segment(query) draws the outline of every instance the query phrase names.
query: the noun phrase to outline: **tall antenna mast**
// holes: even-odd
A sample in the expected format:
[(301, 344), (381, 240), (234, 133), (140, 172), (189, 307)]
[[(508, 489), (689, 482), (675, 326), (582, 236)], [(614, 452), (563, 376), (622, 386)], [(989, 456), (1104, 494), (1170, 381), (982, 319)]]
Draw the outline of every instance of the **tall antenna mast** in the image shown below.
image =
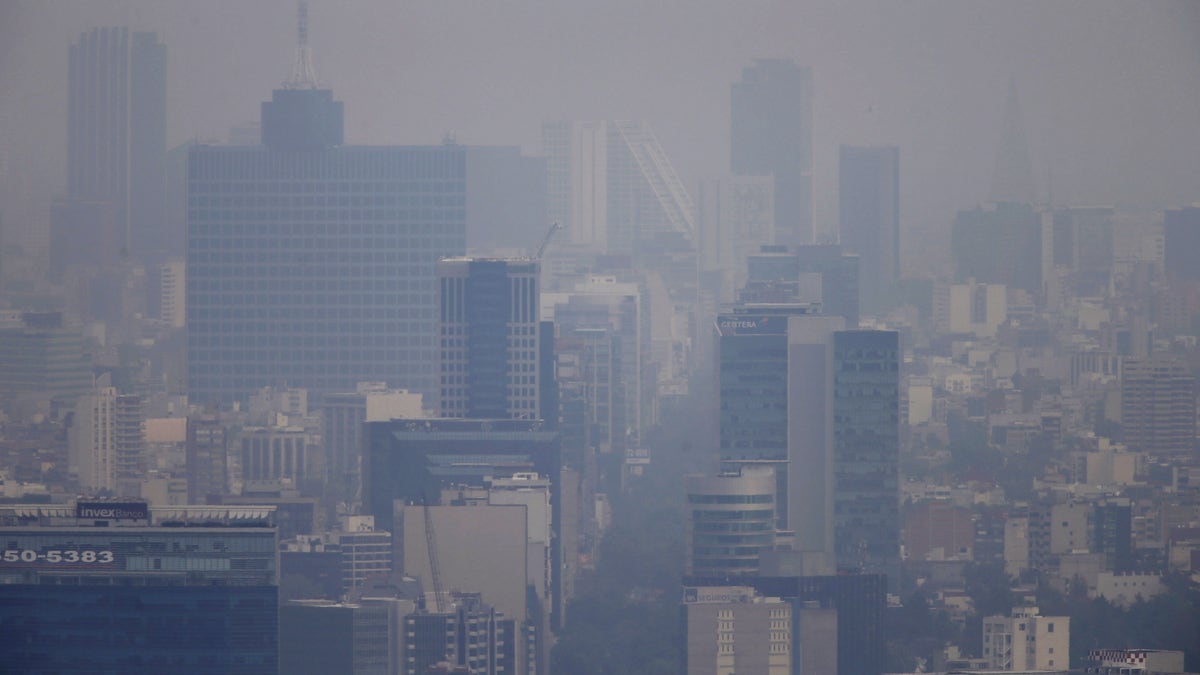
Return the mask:
[(297, 51), (291, 77), (282, 85), (286, 89), (318, 89), (317, 78), (312, 65), (311, 52), (308, 42), (308, 3), (303, 0), (299, 0), (298, 5), (298, 19), (297, 23), (298, 41)]

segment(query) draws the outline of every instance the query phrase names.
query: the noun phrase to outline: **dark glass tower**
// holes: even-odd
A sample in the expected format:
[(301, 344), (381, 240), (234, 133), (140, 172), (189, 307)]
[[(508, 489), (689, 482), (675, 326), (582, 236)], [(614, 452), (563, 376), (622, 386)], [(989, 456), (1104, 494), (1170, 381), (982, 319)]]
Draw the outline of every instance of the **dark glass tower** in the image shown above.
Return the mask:
[[(68, 162), (67, 201), (77, 204), (108, 203), (115, 212), (114, 240), (101, 242), (112, 250), (131, 254), (140, 262), (157, 262), (164, 254), (168, 235), (162, 226), (164, 215), (164, 171), (166, 152), (166, 48), (152, 32), (139, 32), (121, 28), (95, 28), (81, 35), (69, 52), (68, 133)], [(70, 248), (91, 225), (90, 218), (57, 223), (55, 245)], [(95, 252), (82, 249), (84, 256)]]
[(899, 495), (898, 476), (899, 430), (899, 334), (891, 331), (841, 331), (834, 334), (834, 457), (833, 464), (834, 544), (838, 568), (888, 574), (895, 580), (899, 562)]
[(876, 313), (886, 308), (889, 294), (900, 276), (899, 246), (899, 149), (895, 147), (854, 147), (842, 145), (839, 152), (839, 221), (841, 246), (847, 251), (860, 257), (860, 304), (866, 312)]
[(530, 259), (449, 258), (438, 262), (440, 416), (485, 419), (542, 419), (540, 375), (542, 341), (539, 329), (538, 284), (538, 263)]
[(731, 86), (731, 170), (737, 175), (773, 175), (775, 180), (774, 201), (776, 243), (790, 246), (811, 243), (813, 238), (812, 179), (813, 87), (811, 70), (784, 59), (759, 59), (743, 70), (742, 79)]

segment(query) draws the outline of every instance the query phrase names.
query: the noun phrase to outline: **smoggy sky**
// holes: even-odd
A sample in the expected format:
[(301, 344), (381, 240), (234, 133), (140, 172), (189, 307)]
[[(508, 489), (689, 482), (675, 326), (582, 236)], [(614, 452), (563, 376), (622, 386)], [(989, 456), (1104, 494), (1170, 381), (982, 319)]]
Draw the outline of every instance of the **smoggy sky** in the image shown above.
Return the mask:
[[(1075, 2), (770, 2), (755, 0), (488, 0), (312, 0), (309, 13), (315, 72), (346, 106), (347, 141), (354, 144), (436, 143), (451, 129), (462, 144), (519, 144), (532, 153), (539, 151), (540, 123), (550, 118), (650, 120), (688, 187), (728, 171), (730, 85), (754, 57), (791, 57), (815, 70), (815, 211), (819, 228), (832, 231), (836, 223), (837, 144), (895, 144), (901, 147), (902, 219), (908, 252), (923, 248), (918, 236), (946, 230), (955, 210), (987, 199), (1008, 80), (1015, 77), (1042, 199), (1051, 170), (1055, 202), (1159, 208), (1200, 201), (1200, 2)], [(229, 126), (257, 119), (260, 102), (289, 75), (295, 51), (295, 3), (287, 0), (0, 0), (0, 209), (10, 232), (45, 221), (50, 197), (65, 184), (67, 46), (89, 27), (115, 24), (156, 31), (168, 50), (168, 145), (194, 138), (225, 140)]]

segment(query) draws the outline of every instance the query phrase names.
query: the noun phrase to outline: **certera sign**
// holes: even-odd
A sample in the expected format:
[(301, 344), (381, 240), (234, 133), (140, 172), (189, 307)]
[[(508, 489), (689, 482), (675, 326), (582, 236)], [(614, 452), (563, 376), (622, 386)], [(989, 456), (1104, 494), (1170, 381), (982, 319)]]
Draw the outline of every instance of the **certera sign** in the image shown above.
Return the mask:
[(717, 326), (721, 335), (776, 335), (786, 333), (788, 316), (775, 315), (723, 314), (718, 317)]
[(147, 502), (89, 502), (81, 501), (76, 503), (76, 517), (80, 519), (119, 520), (149, 520), (148, 506)]
[(751, 602), (755, 591), (749, 587), (684, 587), (684, 604), (713, 604), (746, 603)]

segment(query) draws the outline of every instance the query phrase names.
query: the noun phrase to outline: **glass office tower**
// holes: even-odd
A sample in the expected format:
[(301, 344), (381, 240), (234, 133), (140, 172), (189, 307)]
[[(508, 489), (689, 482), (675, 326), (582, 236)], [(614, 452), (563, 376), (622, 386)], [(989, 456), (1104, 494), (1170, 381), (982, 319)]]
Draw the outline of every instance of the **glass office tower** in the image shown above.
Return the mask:
[(895, 581), (899, 563), (899, 489), (898, 485), (899, 411), (899, 340), (896, 331), (841, 331), (834, 334), (834, 474), (833, 478), (834, 544), (839, 568), (887, 574)]
[(263, 105), (263, 146), (245, 147), (194, 146), (188, 157), (188, 252), (187, 299), (189, 395), (195, 404), (241, 401), (259, 387), (281, 385), (306, 388), (314, 395), (353, 390), (360, 381), (385, 381), (389, 386), (435, 394), (436, 335), (435, 264), (441, 258), (465, 253), (465, 155), (462, 146), (402, 147), (341, 147), (341, 105), (325, 90), (276, 91), (274, 100)]

